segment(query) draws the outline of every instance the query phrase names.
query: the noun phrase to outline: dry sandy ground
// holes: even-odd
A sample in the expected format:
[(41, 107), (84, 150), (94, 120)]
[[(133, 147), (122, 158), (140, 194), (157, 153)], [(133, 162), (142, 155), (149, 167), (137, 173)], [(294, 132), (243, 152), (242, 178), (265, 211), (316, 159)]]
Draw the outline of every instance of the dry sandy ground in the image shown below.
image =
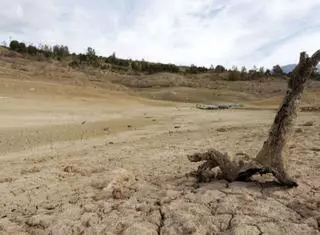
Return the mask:
[[(298, 181), (300, 187), (292, 189), (281, 188), (274, 183), (272, 177), (257, 177), (255, 181), (250, 183), (215, 181), (207, 184), (195, 185), (195, 180), (184, 175), (197, 168), (197, 164), (188, 162), (186, 155), (212, 147), (235, 154), (243, 151), (254, 156), (260, 148), (275, 114), (273, 110), (251, 110), (205, 111), (196, 109), (190, 104), (149, 101), (117, 92), (108, 92), (103, 89), (27, 81), (0, 78), (0, 234), (149, 234), (313, 234), (319, 234), (320, 212), (320, 113), (300, 113), (295, 133), (290, 148), (291, 175)], [(312, 121), (313, 125), (303, 126), (307, 121)]]

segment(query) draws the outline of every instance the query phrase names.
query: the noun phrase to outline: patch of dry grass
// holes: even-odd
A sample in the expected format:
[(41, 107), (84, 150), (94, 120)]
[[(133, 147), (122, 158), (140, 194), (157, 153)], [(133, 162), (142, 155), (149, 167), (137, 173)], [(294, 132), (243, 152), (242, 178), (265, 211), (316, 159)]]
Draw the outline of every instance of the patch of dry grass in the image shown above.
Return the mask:
[[(106, 70), (102, 70), (83, 66), (77, 69), (70, 68), (67, 61), (61, 62), (47, 59), (43, 60), (38, 60), (26, 57), (25, 59), (19, 54), (14, 52), (16, 57), (10, 57), (5, 54), (10, 52), (5, 48), (2, 48), (0, 59), (0, 75), (3, 77), (34, 81), (43, 81), (56, 83), (99, 88), (110, 90), (124, 91), (128, 93), (153, 99), (160, 100), (184, 102), (223, 103), (223, 102), (244, 103), (249, 103), (254, 106), (274, 107), (277, 106), (286, 89), (287, 83), (284, 79), (267, 78), (251, 81), (227, 81), (227, 73), (207, 73), (192, 75), (188, 75), (168, 73), (159, 73), (150, 75), (144, 74), (121, 74)], [(307, 87), (303, 102), (311, 105), (317, 103), (319, 98), (317, 94), (320, 89), (320, 82), (310, 81)]]

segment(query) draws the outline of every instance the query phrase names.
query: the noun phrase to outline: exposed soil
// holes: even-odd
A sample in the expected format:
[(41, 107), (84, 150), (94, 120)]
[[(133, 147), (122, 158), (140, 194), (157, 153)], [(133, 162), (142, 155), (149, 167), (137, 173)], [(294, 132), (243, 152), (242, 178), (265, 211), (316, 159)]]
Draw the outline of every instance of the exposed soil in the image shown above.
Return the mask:
[(299, 184), (298, 188), (288, 189), (279, 187), (271, 176), (256, 177), (250, 183), (218, 181), (197, 185), (194, 178), (189, 178), (185, 175), (199, 166), (189, 162), (186, 155), (213, 147), (235, 156), (244, 152), (253, 156), (260, 150), (276, 111), (262, 108), (213, 111), (198, 110), (191, 104), (149, 100), (129, 95), (124, 91), (111, 91), (94, 85), (62, 84), (45, 80), (20, 79), (2, 76), (0, 82), (0, 234), (173, 234), (320, 234), (320, 113), (311, 111), (299, 113), (296, 131), (290, 144), (290, 173)]

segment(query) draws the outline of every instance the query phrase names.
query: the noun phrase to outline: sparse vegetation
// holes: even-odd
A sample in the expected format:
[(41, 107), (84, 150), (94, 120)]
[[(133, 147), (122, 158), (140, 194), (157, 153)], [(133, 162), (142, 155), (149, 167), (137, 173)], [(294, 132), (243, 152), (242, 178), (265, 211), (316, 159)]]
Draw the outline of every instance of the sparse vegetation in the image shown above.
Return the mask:
[(231, 71), (228, 73), (228, 80), (231, 81), (235, 81), (242, 80), (242, 76), (244, 76), (247, 74), (241, 73), (237, 70), (236, 69)]
[[(211, 66), (209, 68), (202, 66), (197, 66), (193, 64), (190, 66), (180, 66), (173, 64), (156, 63), (143, 60), (137, 60), (118, 58), (115, 52), (107, 57), (97, 56), (94, 48), (88, 47), (85, 54), (80, 53), (78, 54), (74, 53), (70, 54), (68, 46), (62, 45), (56, 45), (52, 46), (45, 44), (41, 44), (37, 47), (32, 45), (27, 45), (24, 43), (16, 40), (12, 40), (9, 45), (9, 50), (23, 54), (27, 54), (40, 61), (46, 59), (44, 58), (58, 60), (67, 60), (70, 67), (79, 69), (80, 65), (89, 66), (103, 70), (110, 70), (115, 72), (128, 73), (134, 72), (135, 74), (176, 73), (187, 75), (195, 75), (209, 72), (213, 75), (217, 75), (226, 73), (226, 76), (221, 76), (230, 81), (245, 81), (259, 79), (263, 77), (268, 77), (272, 76), (277, 77), (290, 76), (291, 74), (285, 74), (279, 65), (273, 66), (272, 70), (254, 67), (250, 69), (243, 67), (239, 70), (235, 67), (228, 71), (223, 65)], [(311, 79), (320, 80), (320, 76), (319, 72), (315, 70), (311, 75)], [(5, 47), (6, 41), (1, 44)]]
[(214, 72), (219, 73), (225, 72), (227, 70), (221, 65), (217, 65), (215, 69), (214, 68)]
[(64, 57), (69, 56), (69, 50), (67, 46), (61, 45), (54, 45), (52, 51), (53, 55), (56, 59), (60, 59)]
[(275, 65), (274, 67), (273, 65), (272, 74), (274, 76), (280, 76), (284, 75), (284, 73), (282, 69), (279, 65)]
[(27, 48), (28, 55), (29, 54), (33, 56), (37, 54), (37, 48), (31, 45), (30, 44)]
[(18, 51), (19, 49), (19, 42), (15, 40), (14, 40), (10, 42), (10, 49), (14, 51)]
[(188, 69), (187, 67), (186, 73), (195, 74), (199, 73), (203, 73), (208, 72), (208, 69), (204, 67), (197, 67), (197, 66), (192, 64)]

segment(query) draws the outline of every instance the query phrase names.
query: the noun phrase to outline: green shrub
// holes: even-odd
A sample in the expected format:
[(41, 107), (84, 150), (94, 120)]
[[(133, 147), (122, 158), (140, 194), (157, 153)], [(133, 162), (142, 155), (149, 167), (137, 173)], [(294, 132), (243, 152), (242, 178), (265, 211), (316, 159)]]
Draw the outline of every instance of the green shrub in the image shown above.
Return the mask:
[(20, 42), (18, 48), (18, 52), (22, 53), (26, 53), (27, 52), (27, 48), (25, 44), (26, 43)]
[(27, 50), (28, 54), (32, 55), (36, 55), (37, 51), (37, 48), (31, 45), (30, 44), (27, 48)]
[(16, 51), (18, 51), (19, 47), (19, 42), (17, 40), (13, 40), (11, 41), (9, 46), (11, 50)]
[(214, 68), (214, 72), (219, 73), (225, 72), (227, 70), (221, 65), (217, 65), (215, 69)]

